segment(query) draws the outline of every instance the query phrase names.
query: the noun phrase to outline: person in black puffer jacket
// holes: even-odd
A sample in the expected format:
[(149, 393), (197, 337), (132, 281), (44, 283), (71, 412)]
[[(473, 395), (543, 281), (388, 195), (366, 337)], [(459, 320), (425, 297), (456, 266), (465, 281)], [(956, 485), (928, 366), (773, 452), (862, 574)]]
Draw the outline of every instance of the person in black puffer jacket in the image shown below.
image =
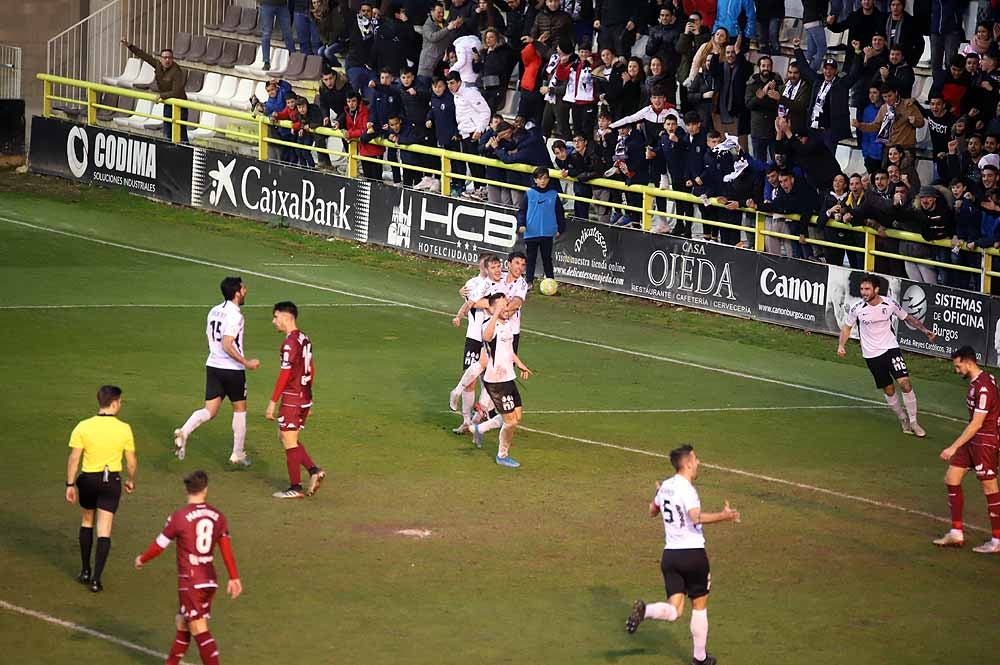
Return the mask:
[(497, 112), (504, 106), (508, 87), (515, 63), (515, 54), (501, 34), (496, 28), (490, 28), (484, 32), (483, 41), (483, 49), (480, 54), (481, 60), (481, 67), (479, 83), (484, 97), (492, 112)]

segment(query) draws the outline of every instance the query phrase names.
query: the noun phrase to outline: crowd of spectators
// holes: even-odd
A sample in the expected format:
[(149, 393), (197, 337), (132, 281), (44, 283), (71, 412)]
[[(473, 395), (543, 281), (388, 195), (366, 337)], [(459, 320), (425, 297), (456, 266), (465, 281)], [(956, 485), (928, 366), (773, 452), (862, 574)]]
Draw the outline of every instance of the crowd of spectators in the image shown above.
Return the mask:
[[(743, 231), (658, 215), (655, 230), (690, 237), (697, 226), (702, 237), (734, 245), (753, 243), (750, 208), (770, 212), (767, 227), (800, 238), (796, 241), (766, 237), (766, 251), (860, 268), (861, 253), (807, 243), (809, 236), (846, 246), (862, 246), (861, 234), (828, 225), (830, 221), (874, 227), (877, 249), (902, 256), (978, 267), (981, 256), (960, 249), (1000, 246), (1000, 6), (986, 1), (918, 0), (909, 12), (901, 0), (803, 0), (799, 36), (779, 44), (786, 7), (776, 0), (455, 0), (444, 6), (431, 0), (389, 0), (381, 6), (359, 0), (260, 0), (265, 41), (275, 25), (304, 52), (322, 54), (327, 65), (315, 100), (297, 97), (286, 82), (273, 80), (257, 110), (293, 123), (277, 132), (303, 149), (282, 149), (281, 160), (312, 166), (315, 126), (338, 128), (360, 142), (359, 153), (400, 164), (390, 169), (393, 181), (429, 191), (440, 188), (436, 178), (400, 166), (436, 167), (436, 158), (386, 146), (419, 144), (496, 158), (503, 163), (555, 168), (573, 179), (566, 191), (597, 202), (573, 201), (572, 214), (614, 224), (636, 224), (638, 217), (600, 202), (641, 206), (641, 196), (587, 184), (598, 177), (692, 193), (701, 203), (669, 203), (671, 213), (745, 226)], [(517, 207), (523, 194), (502, 184), (533, 185), (530, 174), (455, 161), (453, 191), (463, 196)], [(979, 275), (879, 256), (877, 271), (965, 288), (978, 288)], [(848, 174), (836, 157), (838, 145), (851, 145), (863, 154), (863, 166)], [(928, 240), (950, 239), (950, 248), (888, 238), (886, 229), (914, 232)], [(363, 161), (364, 177), (382, 179), (383, 164)], [(828, 34), (847, 32), (845, 46), (828, 48)], [(792, 213), (818, 216), (816, 225), (780, 217)], [(975, 12), (975, 34), (964, 34), (969, 11)], [(465, 176), (491, 179), (496, 185), (460, 181)], [(920, 159), (932, 161), (932, 169), (917, 169)], [(706, 205), (709, 197), (717, 198), (723, 207)]]

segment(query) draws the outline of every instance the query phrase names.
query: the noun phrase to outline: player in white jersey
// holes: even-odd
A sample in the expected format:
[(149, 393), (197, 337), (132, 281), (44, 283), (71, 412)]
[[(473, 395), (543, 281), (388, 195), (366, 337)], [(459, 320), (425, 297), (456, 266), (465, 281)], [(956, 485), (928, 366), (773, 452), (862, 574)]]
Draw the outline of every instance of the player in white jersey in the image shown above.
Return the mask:
[(502, 419), (496, 463), (502, 466), (516, 468), (521, 465), (508, 455), (514, 434), (522, 416), (522, 401), (515, 382), (517, 375), (515, 368), (519, 369), (521, 378), (526, 379), (533, 373), (520, 359), (513, 349), (513, 326), (508, 318), (506, 298), (501, 292), (488, 297), (491, 317), (484, 326), (483, 333), (484, 349), (481, 358), (483, 385), (493, 402)]
[[(908, 313), (894, 300), (880, 295), (880, 279), (873, 275), (865, 275), (860, 282), (860, 292), (862, 299), (849, 310), (846, 322), (841, 329), (837, 351), (839, 357), (845, 357), (845, 345), (855, 325), (859, 325), (859, 333), (863, 356), (875, 381), (876, 386), (883, 391), (887, 404), (896, 415), (904, 433), (923, 438), (927, 434), (917, 421), (917, 400), (911, 385), (907, 368), (899, 347), (892, 319), (907, 320), (909, 325), (925, 334), (930, 342), (936, 338), (936, 333), (929, 330), (915, 317), (909, 317)], [(899, 384), (902, 394), (902, 408), (895, 387), (895, 383)]]
[(463, 421), (453, 432), (459, 434), (469, 431), (475, 397), (475, 383), (482, 370), (479, 363), (482, 346), (482, 327), (486, 318), (485, 313), (486, 297), (501, 290), (502, 263), (495, 254), (487, 254), (480, 258), (481, 276), (467, 281), (460, 293), (464, 292), (466, 300), (452, 321), (454, 327), (460, 327), (463, 318), (467, 318), (467, 327), (463, 360), (463, 374), (455, 388), (450, 392), (449, 407), (452, 411), (458, 411), (460, 398)]
[(206, 366), (206, 386), (204, 407), (193, 412), (181, 428), (174, 430), (175, 455), (182, 461), (185, 457), (187, 439), (198, 426), (216, 417), (223, 398), (228, 398), (233, 404), (232, 430), (233, 434), (233, 450), (229, 460), (232, 464), (247, 466), (251, 463), (244, 450), (246, 431), (246, 401), (247, 395), (245, 369), (256, 370), (260, 364), (259, 359), (248, 359), (243, 354), (244, 318), (240, 308), (245, 302), (247, 290), (240, 277), (225, 277), (220, 286), (225, 301), (211, 309), (207, 317), (206, 334), (209, 350)]
[(645, 618), (674, 622), (683, 614), (685, 596), (691, 599), (692, 609), (690, 627), (693, 643), (693, 665), (714, 665), (717, 660), (706, 652), (708, 630), (707, 607), (711, 583), (710, 567), (705, 547), (703, 524), (727, 521), (740, 522), (740, 512), (731, 509), (727, 500), (722, 511), (714, 513), (702, 512), (699, 495), (693, 484), (698, 474), (699, 461), (691, 445), (683, 445), (670, 452), (670, 460), (677, 474), (655, 486), (657, 491), (648, 509), (650, 517), (662, 516), (666, 542), (661, 559), (661, 568), (668, 602), (647, 603), (637, 599), (626, 622), (627, 633), (633, 633)]
[[(514, 352), (518, 354), (519, 348), (521, 310), (529, 290), (528, 284), (523, 276), (527, 259), (522, 251), (513, 251), (508, 256), (508, 271), (501, 275), (501, 289), (507, 300), (506, 316), (512, 327)], [(476, 406), (478, 413), (472, 417), (472, 431), (473, 441), (477, 447), (481, 446), (483, 433), (501, 427), (503, 423), (502, 417), (496, 410), (487, 390), (482, 390)]]

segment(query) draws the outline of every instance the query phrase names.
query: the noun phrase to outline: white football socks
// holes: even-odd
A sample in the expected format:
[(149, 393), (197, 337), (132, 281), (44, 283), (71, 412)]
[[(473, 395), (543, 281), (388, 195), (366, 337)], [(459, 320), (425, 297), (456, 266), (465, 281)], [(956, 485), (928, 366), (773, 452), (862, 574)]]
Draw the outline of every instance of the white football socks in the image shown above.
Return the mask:
[(481, 433), (495, 429), (500, 428), (503, 424), (502, 416), (498, 414), (498, 415), (483, 422), (478, 425), (479, 430)]
[(480, 364), (477, 362), (469, 366), (464, 372), (453, 392), (461, 392), (469, 388), (475, 389), (474, 388), (475, 379), (481, 374), (483, 370)]
[(896, 415), (899, 420), (904, 423), (908, 421), (907, 417), (900, 404), (898, 394), (894, 394), (892, 395), (884, 394), (884, 397), (889, 407)]
[(693, 643), (693, 658), (700, 661), (706, 659), (706, 650), (708, 631), (707, 609), (702, 610), (692, 610), (690, 623), (690, 627)]
[(910, 423), (917, 423), (917, 399), (914, 390), (909, 392), (902, 392), (902, 400)]
[(501, 428), (499, 436), (498, 457), (504, 458), (508, 456), (513, 436), (517, 426), (504, 423)]
[(189, 437), (200, 425), (211, 420), (213, 415), (206, 409), (202, 408), (192, 413), (189, 418), (182, 427), (181, 430), (185, 438)]
[(478, 401), (481, 408), (484, 413), (488, 413), (495, 409), (494, 403), (488, 392), (485, 388), (485, 385), (482, 385), (480, 391), (479, 399)]
[(652, 619), (673, 622), (678, 618), (677, 610), (672, 604), (664, 602), (653, 603), (647, 604), (645, 610), (645, 619)]
[(238, 457), (244, 455), (244, 447), (246, 435), (246, 429), (247, 415), (246, 411), (240, 412), (234, 412), (232, 418), (233, 442), (233, 448), (232, 455)]
[(464, 423), (469, 424), (471, 420), (471, 415), (475, 398), (475, 394), (474, 390), (468, 390), (461, 393), (461, 411)]

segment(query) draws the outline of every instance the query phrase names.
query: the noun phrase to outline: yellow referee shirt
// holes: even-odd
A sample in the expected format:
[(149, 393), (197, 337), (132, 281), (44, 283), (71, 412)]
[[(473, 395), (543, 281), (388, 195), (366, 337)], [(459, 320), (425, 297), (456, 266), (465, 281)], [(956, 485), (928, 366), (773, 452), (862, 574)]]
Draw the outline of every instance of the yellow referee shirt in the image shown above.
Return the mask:
[(114, 416), (106, 415), (98, 415), (82, 421), (74, 428), (70, 438), (69, 447), (83, 449), (82, 471), (86, 473), (103, 472), (106, 466), (111, 472), (120, 472), (122, 468), (122, 459), (123, 451), (135, 451), (134, 442), (131, 427)]

